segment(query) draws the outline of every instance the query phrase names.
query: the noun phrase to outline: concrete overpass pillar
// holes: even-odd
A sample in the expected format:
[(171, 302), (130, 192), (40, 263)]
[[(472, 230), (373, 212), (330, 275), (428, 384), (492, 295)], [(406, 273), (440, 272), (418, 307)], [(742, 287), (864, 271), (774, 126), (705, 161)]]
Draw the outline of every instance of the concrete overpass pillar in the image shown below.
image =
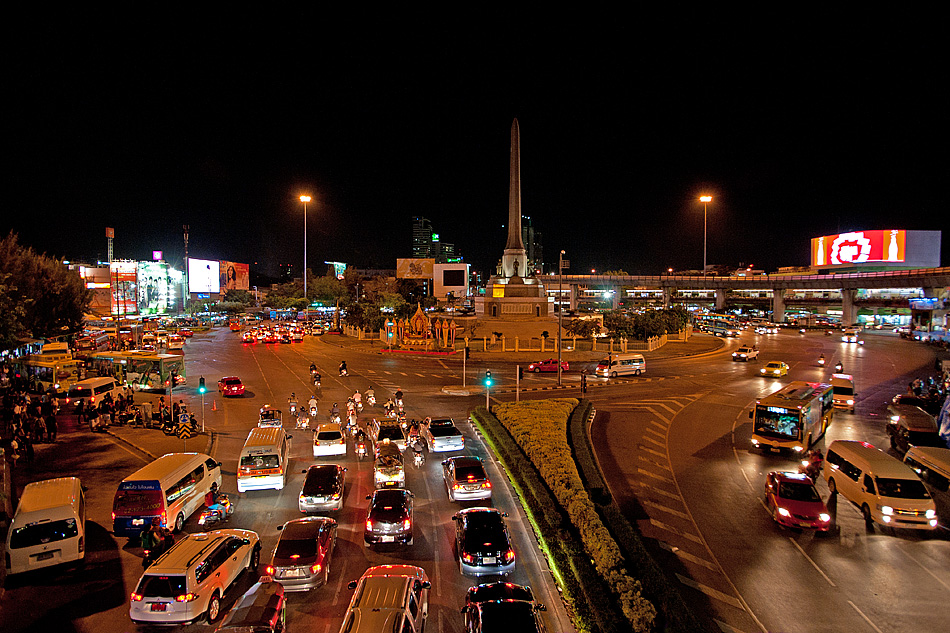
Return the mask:
[(662, 304), (664, 309), (669, 309), (672, 304), (672, 298), (674, 290), (671, 288), (662, 288)]
[(715, 308), (716, 312), (721, 312), (725, 309), (726, 303), (726, 291), (723, 289), (715, 289)]
[(785, 319), (785, 312), (784, 289), (780, 288), (773, 288), (772, 315), (772, 321), (776, 323), (783, 323)]
[(579, 288), (578, 284), (569, 284), (569, 306), (572, 311), (577, 309), (577, 300)]
[(857, 295), (857, 290), (853, 289), (842, 288), (841, 292), (842, 298), (842, 326), (851, 326), (857, 323), (857, 308), (854, 303)]
[(620, 302), (622, 298), (622, 286), (617, 285), (612, 288), (612, 296), (611, 294), (612, 302), (612, 310), (618, 310), (620, 306)]

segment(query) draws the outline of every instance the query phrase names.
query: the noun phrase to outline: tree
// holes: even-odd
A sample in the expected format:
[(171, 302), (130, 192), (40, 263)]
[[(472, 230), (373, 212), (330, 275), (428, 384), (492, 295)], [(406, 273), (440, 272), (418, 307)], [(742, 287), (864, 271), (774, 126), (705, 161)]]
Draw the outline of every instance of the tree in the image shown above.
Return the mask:
[(25, 335), (42, 338), (77, 332), (81, 329), (83, 316), (91, 300), (91, 292), (86, 289), (82, 279), (75, 271), (71, 271), (58, 259), (38, 254), (31, 248), (20, 246), (17, 235), (12, 232), (0, 242), (0, 283), (3, 287), (3, 301), (7, 302), (0, 324), (0, 339), (7, 342), (6, 347), (11, 346), (19, 338)]

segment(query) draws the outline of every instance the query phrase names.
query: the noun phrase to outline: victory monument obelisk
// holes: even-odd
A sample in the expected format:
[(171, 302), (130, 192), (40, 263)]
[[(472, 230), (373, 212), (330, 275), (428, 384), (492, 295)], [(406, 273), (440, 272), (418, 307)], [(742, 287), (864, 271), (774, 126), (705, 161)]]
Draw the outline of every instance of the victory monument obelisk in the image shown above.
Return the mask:
[(528, 269), (526, 252), (522, 238), (522, 225), (520, 165), (520, 131), (517, 119), (514, 119), (511, 127), (507, 240), (503, 256), (496, 275), (492, 277), (486, 287), (485, 297), (475, 303), (478, 316), (493, 318), (514, 318), (522, 319), (544, 318), (548, 316), (548, 302), (543, 287), (532, 271)]

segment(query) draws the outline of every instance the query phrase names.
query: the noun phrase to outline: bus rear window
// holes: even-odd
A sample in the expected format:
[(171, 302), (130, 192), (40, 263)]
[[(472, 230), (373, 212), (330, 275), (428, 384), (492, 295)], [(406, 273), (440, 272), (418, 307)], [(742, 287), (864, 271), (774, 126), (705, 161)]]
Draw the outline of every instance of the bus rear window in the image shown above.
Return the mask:
[(148, 515), (159, 513), (164, 509), (163, 496), (161, 490), (137, 490), (135, 491), (119, 491), (115, 497), (113, 510), (117, 516), (125, 516)]
[(75, 519), (69, 519), (46, 522), (14, 528), (10, 540), (10, 549), (17, 549), (60, 541), (78, 536), (78, 526)]

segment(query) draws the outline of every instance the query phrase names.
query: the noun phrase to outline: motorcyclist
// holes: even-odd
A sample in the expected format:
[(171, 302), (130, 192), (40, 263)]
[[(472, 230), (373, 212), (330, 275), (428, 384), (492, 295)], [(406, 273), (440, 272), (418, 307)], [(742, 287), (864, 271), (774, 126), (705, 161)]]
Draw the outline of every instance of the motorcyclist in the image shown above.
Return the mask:
[(366, 400), (371, 402), (375, 401), (375, 392), (372, 386), (371, 386), (366, 390), (365, 394)]
[(288, 400), (291, 413), (296, 414), (298, 406), (298, 402), (295, 393), (292, 392)]
[(354, 438), (357, 445), (365, 444), (367, 440), (367, 436), (365, 431), (359, 427), (355, 434)]
[(313, 375), (317, 373), (317, 369), (314, 363), (311, 363), (310, 366), (310, 373)]
[(344, 361), (341, 361), (339, 368), (339, 372), (342, 376), (348, 372), (347, 367), (345, 359)]
[(389, 398), (384, 405), (384, 409), (385, 409), (387, 413), (391, 411), (395, 408), (395, 403), (394, 403), (392, 398)]
[(839, 361), (835, 366), (835, 372), (838, 373), (843, 373), (843, 366), (841, 362)]
[(334, 417), (339, 417), (340, 415), (340, 409), (338, 403), (334, 402), (332, 406), (330, 412), (331, 418)]
[(315, 396), (312, 395), (308, 403), (308, 408), (311, 413), (315, 413), (318, 407), (318, 402)]
[(353, 394), (352, 398), (355, 404), (358, 406), (361, 404), (362, 397), (361, 393), (357, 390)]

